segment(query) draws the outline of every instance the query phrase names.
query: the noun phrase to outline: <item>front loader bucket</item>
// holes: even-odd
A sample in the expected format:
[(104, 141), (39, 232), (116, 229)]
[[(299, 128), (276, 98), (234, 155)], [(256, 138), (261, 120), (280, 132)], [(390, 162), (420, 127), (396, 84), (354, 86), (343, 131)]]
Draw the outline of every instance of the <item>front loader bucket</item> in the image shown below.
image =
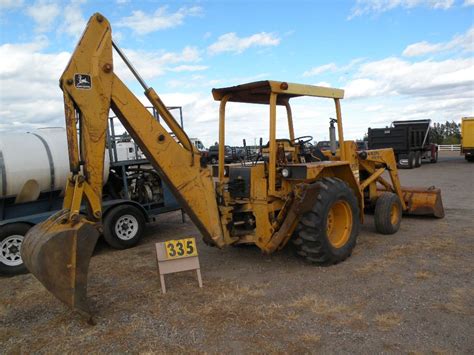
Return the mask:
[(90, 316), (90, 312), (87, 302), (87, 278), (89, 262), (98, 238), (99, 233), (94, 225), (84, 219), (73, 225), (67, 220), (68, 211), (62, 210), (45, 221), (31, 228), (23, 240), (21, 251), (22, 259), (30, 272), (55, 296), (70, 307)]
[(444, 218), (444, 209), (441, 197), (441, 190), (434, 187), (424, 188), (406, 187), (402, 187), (403, 198), (407, 206), (405, 213), (411, 215), (422, 215), (433, 216), (437, 218)]
[(403, 196), (407, 209), (403, 212), (409, 215), (420, 215), (433, 216), (437, 218), (444, 218), (444, 209), (441, 197), (441, 190), (433, 187), (426, 188), (406, 187), (402, 187)]

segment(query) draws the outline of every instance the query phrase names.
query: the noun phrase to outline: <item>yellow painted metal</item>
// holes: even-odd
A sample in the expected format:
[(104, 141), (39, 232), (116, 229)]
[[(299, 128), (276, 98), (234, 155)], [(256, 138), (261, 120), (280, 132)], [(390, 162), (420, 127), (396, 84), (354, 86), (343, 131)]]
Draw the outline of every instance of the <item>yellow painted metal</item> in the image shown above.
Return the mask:
[(293, 122), (292, 111), (289, 103), (288, 101), (285, 105), (286, 109), (288, 122), (288, 126), (290, 141), (292, 141), (293, 142), (295, 138)]
[(271, 93), (279, 94), (280, 98), (277, 103), (279, 105), (285, 105), (289, 98), (301, 96), (308, 96), (325, 98), (342, 99), (344, 96), (344, 90), (332, 88), (276, 81), (270, 81), (268, 80), (244, 84), (236, 86), (216, 89), (213, 89), (212, 92), (214, 99), (219, 101), (227, 94), (232, 93), (233, 95), (231, 101), (235, 102), (252, 103), (268, 104)]
[(353, 222), (352, 217), (352, 212), (349, 205), (346, 201), (342, 200), (337, 200), (331, 207), (328, 213), (326, 224), (326, 231), (328, 239), (331, 244), (334, 248), (340, 248), (345, 246), (350, 237), (352, 230), (352, 226)]
[(363, 190), (370, 184), (376, 181), (386, 170), (385, 168), (380, 168), (376, 170), (375, 170), (372, 175), (371, 175), (366, 179), (362, 182), (360, 186), (361, 190)]
[(145, 91), (145, 95), (156, 109), (160, 112), (162, 118), (166, 123), (171, 130), (175, 135), (178, 140), (183, 146), (186, 149), (191, 152), (190, 160), (191, 164), (194, 164), (194, 153), (198, 152), (196, 147), (192, 143), (186, 133), (171, 114), (153, 88), (149, 88)]
[(398, 222), (401, 215), (401, 212), (399, 208), (398, 204), (393, 204), (390, 211), (390, 220), (392, 225), (396, 225)]
[(403, 187), (402, 189), (403, 201), (406, 206), (404, 213), (412, 215), (416, 215), (433, 216), (437, 218), (444, 218), (444, 209), (442, 201), (440, 189), (432, 187), (427, 188), (417, 187)]
[(65, 90), (63, 94), (65, 114), (66, 128), (66, 133), (68, 145), (68, 151), (70, 166), (70, 171), (76, 173), (80, 171), (79, 162), (79, 155), (78, 134), (76, 126), (76, 120), (75, 113), (74, 104), (69, 95)]
[(346, 149), (344, 143), (343, 127), (342, 120), (342, 113), (341, 111), (340, 100), (337, 98), (334, 99), (335, 103), (337, 121), (338, 137), (340, 148), (340, 160), (344, 161), (345, 159), (346, 161)]
[[(209, 168), (202, 168), (199, 161), (200, 157), (197, 153), (193, 156), (195, 160), (194, 165), (184, 164), (189, 158), (189, 151), (176, 142), (166, 130), (151, 114), (118, 77), (114, 75), (111, 108), (134, 140), (140, 147), (149, 161), (158, 169), (185, 211), (187, 212), (207, 241), (220, 247), (225, 245), (220, 224), (216, 222), (219, 215), (212, 179)], [(164, 107), (156, 107), (161, 117)]]
[(269, 122), (270, 120), (269, 136), (269, 151), (270, 153), (269, 158), (268, 177), (269, 175), (268, 188), (268, 195), (276, 195), (276, 133), (276, 110), (277, 94), (271, 92), (269, 103), (270, 113)]
[(218, 161), (219, 181), (222, 185), (224, 176), (225, 152), (225, 109), (227, 102), (232, 95), (227, 95), (223, 97), (220, 103), (219, 112), (219, 142)]
[(474, 117), (463, 117), (461, 121), (461, 150), (462, 154), (465, 150), (474, 150)]

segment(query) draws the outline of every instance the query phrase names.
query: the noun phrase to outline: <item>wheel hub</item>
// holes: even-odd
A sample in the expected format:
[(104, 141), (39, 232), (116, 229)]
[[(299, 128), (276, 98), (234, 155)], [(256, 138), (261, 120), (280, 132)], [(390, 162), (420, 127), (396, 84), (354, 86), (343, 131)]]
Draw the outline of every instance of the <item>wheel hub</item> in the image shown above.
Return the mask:
[(115, 227), (115, 232), (118, 238), (122, 240), (129, 240), (135, 237), (138, 232), (138, 221), (135, 216), (131, 215), (122, 215), (117, 221)]
[(349, 205), (346, 201), (340, 200), (334, 203), (331, 207), (328, 213), (326, 223), (326, 231), (328, 239), (331, 245), (336, 248), (340, 248), (344, 246), (350, 238), (352, 230), (352, 211)]
[(0, 242), (0, 262), (8, 266), (17, 266), (22, 264), (23, 262), (21, 258), (20, 252), (21, 244), (23, 240), (24, 236), (20, 235), (11, 235)]
[(398, 205), (394, 203), (391, 208), (390, 213), (390, 220), (392, 225), (396, 225), (398, 222), (400, 214), (399, 206)]

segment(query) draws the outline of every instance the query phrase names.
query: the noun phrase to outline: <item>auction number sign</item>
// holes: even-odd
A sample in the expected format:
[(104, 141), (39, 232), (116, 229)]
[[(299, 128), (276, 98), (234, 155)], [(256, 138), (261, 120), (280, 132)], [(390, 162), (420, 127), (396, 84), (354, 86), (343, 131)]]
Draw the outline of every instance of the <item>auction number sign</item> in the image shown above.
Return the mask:
[(195, 256), (197, 256), (197, 251), (195, 238), (186, 238), (184, 239), (174, 240), (170, 240), (165, 242), (166, 253), (168, 259), (174, 259)]

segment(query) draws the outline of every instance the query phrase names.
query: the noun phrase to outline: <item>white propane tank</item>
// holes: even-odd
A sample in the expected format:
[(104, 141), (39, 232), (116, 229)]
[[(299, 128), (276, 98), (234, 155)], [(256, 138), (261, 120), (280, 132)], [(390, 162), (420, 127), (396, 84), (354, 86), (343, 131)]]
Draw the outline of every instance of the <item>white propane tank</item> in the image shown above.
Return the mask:
[[(53, 190), (61, 190), (63, 195), (69, 171), (68, 149), (65, 128), (44, 128), (25, 133), (0, 133), (0, 198), (16, 196), (15, 203), (35, 201), (41, 193)], [(108, 178), (110, 161), (108, 154), (105, 154), (104, 169), (104, 184)]]

